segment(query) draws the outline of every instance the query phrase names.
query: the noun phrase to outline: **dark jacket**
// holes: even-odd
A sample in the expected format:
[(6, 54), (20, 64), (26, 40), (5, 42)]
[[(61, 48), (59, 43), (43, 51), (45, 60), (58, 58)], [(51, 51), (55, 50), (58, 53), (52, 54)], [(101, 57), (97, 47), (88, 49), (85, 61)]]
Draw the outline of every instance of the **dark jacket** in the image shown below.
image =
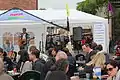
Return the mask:
[(91, 52), (86, 54), (86, 58), (85, 63), (89, 63), (87, 62), (91, 61), (92, 56), (93, 56), (98, 52), (94, 50), (92, 51)]
[(4, 60), (5, 70), (11, 71), (12, 69), (13, 71), (13, 63), (9, 57), (4, 57), (3, 62)]
[(74, 76), (74, 72), (76, 71), (76, 61), (74, 57), (70, 56), (68, 56), (69, 65), (69, 69), (67, 73), (68, 76), (70, 77)]
[(70, 80), (69, 76), (68, 78), (67, 75), (62, 71), (51, 71), (53, 72), (49, 72), (46, 77), (45, 80)]
[(41, 74), (41, 80), (44, 80), (44, 74), (43, 69), (44, 65), (39, 58), (38, 60), (32, 63), (32, 70), (39, 71)]
[(54, 65), (56, 61), (54, 57), (50, 57), (52, 58), (49, 58), (47, 62), (46, 62), (44, 66), (44, 70), (45, 76), (49, 70), (50, 72), (50, 68)]

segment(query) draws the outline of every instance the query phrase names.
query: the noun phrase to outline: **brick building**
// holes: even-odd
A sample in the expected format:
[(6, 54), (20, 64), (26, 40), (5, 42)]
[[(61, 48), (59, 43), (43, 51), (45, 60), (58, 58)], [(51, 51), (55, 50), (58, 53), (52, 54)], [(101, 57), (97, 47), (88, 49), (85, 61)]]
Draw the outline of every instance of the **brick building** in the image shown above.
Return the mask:
[(38, 4), (37, 0), (0, 0), (0, 10), (7, 10), (12, 8), (15, 7), (26, 10), (36, 10), (38, 6), (37, 4)]

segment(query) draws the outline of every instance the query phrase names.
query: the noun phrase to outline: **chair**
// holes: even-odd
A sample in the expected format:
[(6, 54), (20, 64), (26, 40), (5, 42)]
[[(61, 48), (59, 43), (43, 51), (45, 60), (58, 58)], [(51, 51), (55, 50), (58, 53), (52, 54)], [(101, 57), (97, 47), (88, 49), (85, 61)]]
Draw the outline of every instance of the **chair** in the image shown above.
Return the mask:
[(41, 76), (41, 73), (36, 71), (28, 71), (24, 73), (23, 73), (19, 78), (18, 80), (40, 80)]
[(48, 72), (48, 76), (47, 74), (45, 80), (69, 80), (69, 79), (63, 71), (54, 71), (49, 73)]

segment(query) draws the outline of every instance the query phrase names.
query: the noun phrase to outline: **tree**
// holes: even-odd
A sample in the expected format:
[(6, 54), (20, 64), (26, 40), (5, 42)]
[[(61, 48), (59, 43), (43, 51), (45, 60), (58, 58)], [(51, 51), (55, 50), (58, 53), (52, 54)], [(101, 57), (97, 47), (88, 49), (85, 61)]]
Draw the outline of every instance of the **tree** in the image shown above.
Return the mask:
[(108, 1), (106, 0), (88, 0), (78, 3), (77, 10), (80, 10), (85, 12), (88, 13), (95, 15), (99, 10), (100, 9), (105, 6), (107, 7), (107, 5)]

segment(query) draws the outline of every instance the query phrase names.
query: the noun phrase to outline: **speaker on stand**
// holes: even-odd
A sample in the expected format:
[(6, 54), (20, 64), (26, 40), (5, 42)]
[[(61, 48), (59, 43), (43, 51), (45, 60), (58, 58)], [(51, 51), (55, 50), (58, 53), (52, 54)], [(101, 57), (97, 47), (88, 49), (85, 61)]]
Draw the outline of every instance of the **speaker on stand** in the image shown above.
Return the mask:
[(73, 37), (74, 49), (79, 51), (78, 52), (78, 54), (80, 49), (81, 51), (81, 43), (83, 30), (82, 27), (74, 27), (73, 30)]

